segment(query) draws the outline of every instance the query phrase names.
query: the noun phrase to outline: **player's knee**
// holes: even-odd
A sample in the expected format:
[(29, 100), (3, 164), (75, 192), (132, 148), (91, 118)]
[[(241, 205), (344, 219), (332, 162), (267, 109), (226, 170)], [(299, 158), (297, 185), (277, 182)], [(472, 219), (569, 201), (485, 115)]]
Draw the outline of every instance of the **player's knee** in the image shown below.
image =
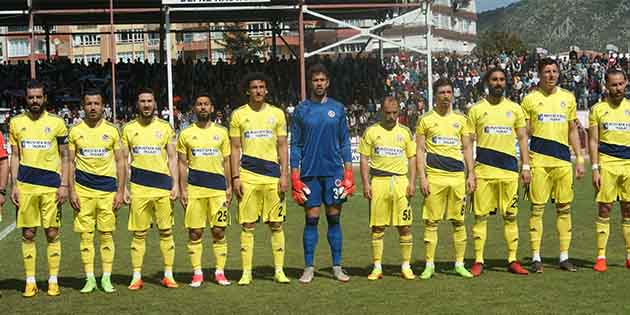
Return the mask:
[(410, 226), (399, 226), (398, 229), (399, 235), (402, 236), (407, 236), (411, 234), (411, 230)]
[(382, 233), (384, 232), (386, 228), (383, 226), (372, 226), (371, 231), (372, 229), (372, 233)]
[(454, 228), (459, 228), (464, 226), (465, 224), (466, 223), (462, 220), (450, 220), (451, 223)]
[(165, 229), (159, 230), (160, 239), (161, 238), (166, 238), (172, 236), (172, 229), (168, 228), (170, 229)]
[[(599, 203), (598, 206), (598, 216), (603, 218), (607, 218), (610, 216), (610, 212), (612, 209), (612, 204), (606, 203)], [(622, 215), (623, 213), (623, 205), (622, 207)]]
[(560, 216), (569, 215), (570, 213), (570, 204), (566, 203), (562, 204), (557, 204), (556, 211), (557, 209), (557, 214)]
[(189, 232), (189, 239), (192, 241), (196, 241), (202, 238), (203, 234), (203, 230), (201, 229), (190, 229)]
[(326, 218), (329, 225), (336, 225), (340, 224), (340, 216), (337, 212), (337, 214), (327, 214)]
[(140, 240), (145, 240), (148, 233), (148, 231), (146, 230), (142, 231), (134, 231), (133, 234), (133, 238)]
[(80, 238), (82, 241), (86, 241), (94, 239), (93, 238), (93, 232), (82, 232), (84, 233), (80, 233)]
[(319, 221), (319, 217), (318, 216), (316, 217), (306, 216), (305, 219), (305, 224), (308, 225), (313, 226), (317, 226)]
[(429, 227), (436, 228), (438, 227), (440, 221), (434, 220), (424, 220), (425, 227)]
[(320, 208), (318, 207), (313, 207), (315, 208), (310, 208), (306, 210), (306, 216), (309, 217), (319, 217), (320, 215)]
[(56, 242), (59, 238), (59, 233), (58, 229), (54, 228), (50, 228), (45, 231), (46, 233), (46, 237), (49, 243), (51, 243)]
[(281, 222), (270, 222), (269, 225), (270, 230), (273, 232), (278, 232), (282, 231), (282, 226)]
[(103, 240), (113, 239), (113, 233), (110, 231), (106, 231), (104, 232), (100, 232), (100, 239)]
[(487, 215), (476, 215), (475, 218), (475, 223), (479, 223), (482, 222), (487, 221), (489, 216)]
[(245, 229), (254, 230), (255, 226), (255, 223), (243, 223), (242, 225), (243, 229)]
[(510, 223), (515, 222), (517, 218), (515, 214), (511, 213), (507, 213), (503, 215), (503, 220)]
[(545, 205), (534, 204), (533, 206), (532, 204), (531, 215), (531, 216), (538, 217), (543, 216)]
[(25, 241), (33, 241), (36, 235), (36, 230), (28, 228), (24, 228), (22, 232), (22, 236)]
[(212, 233), (213, 238), (215, 241), (222, 240), (225, 236), (225, 229), (220, 227), (213, 227), (211, 231)]

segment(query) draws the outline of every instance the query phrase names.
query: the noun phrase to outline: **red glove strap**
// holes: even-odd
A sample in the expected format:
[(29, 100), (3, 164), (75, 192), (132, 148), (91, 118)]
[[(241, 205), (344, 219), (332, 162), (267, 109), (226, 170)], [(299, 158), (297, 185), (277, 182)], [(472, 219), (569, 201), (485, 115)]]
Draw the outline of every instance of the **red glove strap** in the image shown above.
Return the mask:
[(353, 181), (353, 174), (352, 169), (346, 169), (344, 172), (344, 179), (347, 179)]
[(292, 171), (291, 174), (291, 180), (292, 182), (296, 182), (300, 181), (300, 176), (299, 171)]

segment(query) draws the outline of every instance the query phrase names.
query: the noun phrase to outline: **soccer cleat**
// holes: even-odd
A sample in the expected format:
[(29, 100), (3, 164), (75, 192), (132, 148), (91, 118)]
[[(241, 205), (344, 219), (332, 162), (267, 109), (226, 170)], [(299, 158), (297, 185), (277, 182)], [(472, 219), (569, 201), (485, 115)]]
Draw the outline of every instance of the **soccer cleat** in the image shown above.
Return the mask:
[(543, 273), (543, 265), (541, 261), (533, 261), (531, 265), (531, 271), (534, 273)]
[(523, 268), (519, 261), (514, 261), (508, 265), (508, 272), (521, 275), (527, 275), (530, 273), (525, 269)]
[(415, 280), (416, 276), (413, 272), (411, 268), (405, 268), (401, 269), (401, 277), (406, 280)]
[(426, 280), (430, 279), (433, 275), (434, 271), (434, 267), (432, 265), (431, 267), (427, 266), (421, 274), (419, 279)]
[(193, 274), (192, 280), (189, 286), (195, 288), (200, 287), (203, 281), (203, 275), (201, 274)]
[(245, 285), (250, 285), (252, 282), (252, 277), (251, 273), (247, 272), (244, 272), (241, 277), (239, 281), (238, 280), (238, 285), (244, 286)]
[(218, 284), (222, 286), (229, 286), (231, 283), (226, 277), (224, 273), (222, 272), (218, 273), (216, 271), (214, 276), (217, 283)]
[(164, 287), (169, 288), (177, 288), (179, 287), (175, 280), (171, 277), (163, 277), (161, 281), (160, 282)]
[(483, 273), (484, 269), (484, 265), (483, 263), (475, 262), (472, 266), (470, 271), (474, 277), (478, 277)]
[(22, 294), (23, 297), (34, 297), (38, 292), (38, 288), (36, 284), (37, 283), (27, 283), (24, 291)]
[(276, 271), (274, 277), (275, 282), (283, 284), (287, 284), (290, 283), (290, 279), (286, 276), (282, 270), (278, 270), (280, 271)]
[(625, 268), (630, 269), (630, 259), (626, 259), (625, 264)]
[(80, 291), (80, 293), (90, 293), (96, 290), (97, 288), (96, 279), (93, 277), (87, 277), (86, 280), (86, 282), (84, 286)]
[(135, 279), (137, 280), (132, 279), (132, 281), (130, 285), (129, 284), (128, 289), (134, 291), (141, 290), (143, 287), (144, 283), (142, 279)]
[(50, 296), (59, 296), (61, 292), (60, 293), (60, 288), (58, 284), (59, 283), (55, 283), (49, 282), (48, 287), (47, 294)]
[(350, 278), (344, 271), (341, 266), (333, 266), (333, 274), (336, 279), (341, 282), (347, 282), (351, 279)]
[(593, 267), (594, 270), (598, 272), (603, 272), (607, 271), (607, 267), (606, 260), (605, 258), (597, 258)]
[(101, 279), (101, 286), (104, 292), (108, 293), (112, 293), (116, 292), (116, 290), (113, 286), (111, 282), (110, 276), (103, 276)]
[(382, 269), (374, 268), (368, 276), (367, 275), (368, 280), (374, 281), (383, 278)]
[(299, 279), (299, 282), (305, 284), (311, 283), (314, 277), (314, 267), (306, 267), (302, 275)]
[(473, 278), (474, 276), (463, 266), (456, 266), (454, 270), (456, 273), (465, 278)]
[(577, 268), (567, 259), (562, 261), (559, 264), (560, 269), (563, 270), (571, 272), (576, 272), (577, 270)]

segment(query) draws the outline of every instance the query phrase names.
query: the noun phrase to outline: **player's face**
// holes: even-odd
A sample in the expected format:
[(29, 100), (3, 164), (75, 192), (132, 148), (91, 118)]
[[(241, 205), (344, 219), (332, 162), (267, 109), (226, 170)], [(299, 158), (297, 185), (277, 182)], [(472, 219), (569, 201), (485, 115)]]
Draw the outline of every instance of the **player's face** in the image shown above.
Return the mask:
[(559, 76), (559, 72), (558, 67), (554, 64), (550, 64), (552, 65), (546, 65), (542, 70), (540, 74), (541, 80), (541, 84), (545, 87), (547, 87), (552, 88), (556, 86)]
[(268, 91), (267, 92), (266, 82), (262, 80), (253, 80), (249, 82), (248, 91), (248, 92), (250, 103), (263, 103), (267, 95)]
[(450, 107), (452, 102), (453, 96), (453, 90), (451, 86), (449, 85), (438, 87), (436, 97), (437, 103), (436, 101), (436, 106), (440, 107), (444, 109)]
[(497, 71), (492, 73), (488, 79), (488, 83), (487, 81), (488, 86), (489, 94), (494, 97), (499, 97), (503, 96), (506, 84), (506, 79), (504, 73), (499, 71)]
[(627, 85), (627, 81), (623, 75), (624, 74), (613, 74), (609, 75), (606, 83), (606, 87), (608, 91), (609, 97), (613, 102), (618, 103), (625, 97), (625, 90)]
[(198, 121), (202, 122), (206, 122), (210, 120), (210, 116), (213, 111), (213, 106), (209, 98), (204, 96), (205, 97), (198, 97), (193, 108), (194, 111)]
[(101, 96), (99, 95), (85, 95), (84, 98), (84, 102), (83, 107), (87, 118), (91, 120), (99, 120), (103, 117), (104, 108)]
[(42, 88), (38, 88), (34, 89), (26, 89), (26, 100), (28, 108), (30, 112), (35, 114), (39, 114), (43, 112), (46, 101), (46, 96), (45, 98), (44, 92)]
[(382, 108), (383, 113), (382, 118), (382, 123), (387, 126), (393, 126), (397, 121), (399, 114), (399, 105), (394, 101), (387, 101), (389, 102), (385, 102)]
[(311, 79), (312, 90), (316, 97), (323, 97), (326, 95), (328, 87), (329, 87), (329, 80), (325, 73), (314, 73)]
[(138, 95), (137, 105), (139, 114), (144, 118), (148, 118), (152, 117), (155, 109), (155, 102), (153, 94), (149, 93), (141, 93), (143, 94)]

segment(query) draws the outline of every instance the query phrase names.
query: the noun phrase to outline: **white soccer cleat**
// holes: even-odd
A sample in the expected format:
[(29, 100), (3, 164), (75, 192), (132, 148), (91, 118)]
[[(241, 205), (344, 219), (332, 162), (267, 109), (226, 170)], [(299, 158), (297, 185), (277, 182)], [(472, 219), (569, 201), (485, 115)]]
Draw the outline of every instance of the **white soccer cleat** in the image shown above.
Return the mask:
[(314, 277), (314, 267), (306, 267), (302, 275), (299, 279), (299, 282), (305, 284), (311, 283)]

